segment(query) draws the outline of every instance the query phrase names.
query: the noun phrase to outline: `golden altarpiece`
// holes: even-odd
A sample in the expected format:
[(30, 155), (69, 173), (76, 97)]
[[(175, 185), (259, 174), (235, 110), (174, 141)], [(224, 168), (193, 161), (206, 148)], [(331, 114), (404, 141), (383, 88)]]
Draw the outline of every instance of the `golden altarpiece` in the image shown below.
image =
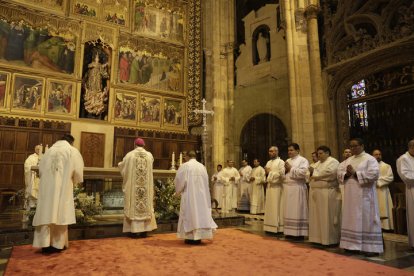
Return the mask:
[(85, 161), (85, 166), (106, 169), (113, 168), (133, 146), (133, 140), (137, 135), (146, 139), (146, 148), (154, 154), (154, 169), (170, 169), (172, 152), (178, 157), (180, 152), (199, 148), (199, 137), (189, 134), (188, 128), (200, 124), (200, 117), (192, 111), (201, 107), (201, 0), (17, 0), (0, 2), (0, 189), (18, 190), (24, 187), (23, 174), (23, 162), (37, 144), (51, 145), (64, 133), (71, 133), (75, 138), (75, 146), (80, 149)]

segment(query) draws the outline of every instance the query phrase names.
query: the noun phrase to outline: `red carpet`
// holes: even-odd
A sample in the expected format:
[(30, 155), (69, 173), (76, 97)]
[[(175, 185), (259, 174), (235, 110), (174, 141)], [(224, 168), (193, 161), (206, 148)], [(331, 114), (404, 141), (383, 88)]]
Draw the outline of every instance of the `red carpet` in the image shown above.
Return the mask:
[(307, 248), (302, 245), (279, 241), (271, 237), (263, 237), (233, 229), (219, 229), (213, 242), (204, 241), (201, 246), (186, 245), (173, 234), (160, 234), (144, 239), (116, 238), (70, 241), (70, 248), (62, 253), (46, 256), (41, 254), (38, 249), (34, 249), (29, 245), (14, 247), (12, 254), (6, 269), (5, 275), (129, 275), (410, 275), (414, 274), (408, 272), (315, 249)]

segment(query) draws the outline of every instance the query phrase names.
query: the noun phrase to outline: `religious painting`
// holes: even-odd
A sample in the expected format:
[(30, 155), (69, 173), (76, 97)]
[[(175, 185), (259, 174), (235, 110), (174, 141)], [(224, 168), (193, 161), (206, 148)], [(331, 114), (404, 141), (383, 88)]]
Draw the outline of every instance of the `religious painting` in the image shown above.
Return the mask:
[(107, 120), (110, 77), (111, 70), (112, 50), (109, 45), (97, 39), (96, 41), (85, 42), (82, 73), (82, 81), (80, 103), (80, 109), (79, 118), (87, 118), (103, 120)]
[(114, 120), (117, 120), (128, 121), (132, 123), (135, 123), (137, 118), (136, 113), (137, 115), (137, 98), (138, 100), (137, 94), (133, 93), (123, 92), (117, 91), (115, 95), (114, 112)]
[[(151, 42), (141, 43), (132, 39), (120, 42), (118, 65), (118, 83), (127, 85), (140, 86), (150, 89), (183, 94), (183, 68), (184, 58), (183, 50)], [(140, 45), (138, 49), (135, 45)]]
[(164, 98), (163, 105), (164, 105), (163, 112), (163, 125), (168, 127), (168, 126), (172, 127), (183, 128), (185, 113), (184, 104), (184, 100), (169, 98)]
[(127, 0), (104, 0), (103, 9), (103, 14), (104, 20), (108, 23), (112, 23), (121, 26), (125, 27), (129, 26), (129, 1)]
[(76, 89), (76, 85), (73, 82), (57, 80), (48, 80), (47, 84), (46, 103), (46, 107), (45, 109), (46, 113), (51, 113), (54, 115), (59, 115), (63, 116), (74, 115), (74, 111), (75, 109), (74, 104), (76, 97), (75, 93)]
[(140, 124), (143, 125), (147, 124), (152, 125), (156, 125), (160, 126), (161, 122), (161, 97), (154, 96), (146, 94), (141, 94), (140, 97), (140, 110), (139, 108), (140, 116)]
[(133, 9), (134, 11), (134, 31), (141, 35), (145, 35), (160, 39), (170, 40), (176, 42), (184, 42), (185, 26), (185, 5), (182, 1), (172, 0), (151, 1), (145, 0), (135, 0)]
[(100, 6), (101, 1), (93, 0), (76, 0), (72, 2), (72, 13), (79, 16), (87, 17), (97, 19), (101, 18), (100, 17)]
[(7, 94), (10, 81), (10, 74), (6, 72), (1, 72), (0, 70), (0, 109), (4, 109), (6, 107), (7, 101)]
[(35, 26), (22, 20), (17, 21), (0, 19), (0, 62), (9, 65), (26, 66), (35, 69), (61, 73), (74, 74), (77, 37), (77, 34), (62, 30), (60, 32), (46, 26)]
[(38, 9), (47, 10), (45, 11), (51, 12), (55, 12), (62, 15), (65, 14), (65, 11), (67, 0), (14, 0), (17, 2), (36, 7)]
[(17, 110), (29, 112), (33, 112), (40, 113), (42, 105), (42, 97), (44, 85), (44, 79), (42, 78), (19, 74), (15, 74), (14, 77), (12, 93), (12, 110)]

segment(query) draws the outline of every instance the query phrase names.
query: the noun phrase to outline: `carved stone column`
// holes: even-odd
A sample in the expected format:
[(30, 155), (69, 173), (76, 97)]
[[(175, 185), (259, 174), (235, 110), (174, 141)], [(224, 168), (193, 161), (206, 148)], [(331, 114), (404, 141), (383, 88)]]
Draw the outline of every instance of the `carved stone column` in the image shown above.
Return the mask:
[(314, 123), (315, 141), (315, 147), (322, 145), (327, 145), (327, 131), (326, 122), (327, 106), (325, 101), (326, 99), (322, 83), (322, 79), (319, 44), (317, 15), (319, 11), (319, 7), (315, 5), (309, 5), (305, 10), (305, 15), (307, 22), (307, 31), (309, 58), (311, 87), (312, 99), (312, 107)]
[(234, 22), (235, 18), (234, 9), (234, 0), (207, 0), (202, 2), (204, 14), (204, 43), (206, 63), (205, 81), (206, 95), (206, 100), (211, 103), (214, 111), (210, 135), (212, 143), (210, 147), (211, 153), (211, 159), (206, 161), (206, 166), (209, 171), (213, 171), (218, 164), (222, 164), (228, 159), (235, 158), (232, 155), (233, 143), (229, 137), (229, 133), (231, 133), (231, 109), (233, 100), (234, 88), (233, 44), (235, 39), (234, 28)]
[(310, 77), (311, 73), (309, 65), (309, 58), (307, 38), (302, 22), (296, 20), (298, 8), (293, 5), (295, 1), (287, 0), (283, 0), (282, 3), (286, 24), (286, 38), (288, 65), (289, 84), (292, 130), (292, 137), (291, 141), (298, 143), (301, 147), (301, 152), (305, 157), (310, 158), (315, 148), (314, 137), (314, 128), (312, 112), (312, 98)]

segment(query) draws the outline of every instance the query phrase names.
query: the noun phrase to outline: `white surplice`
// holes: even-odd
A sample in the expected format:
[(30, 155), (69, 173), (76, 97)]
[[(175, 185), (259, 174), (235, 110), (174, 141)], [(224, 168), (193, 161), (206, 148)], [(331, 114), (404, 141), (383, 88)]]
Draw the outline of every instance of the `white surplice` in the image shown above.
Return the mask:
[(254, 180), (250, 182), (251, 184), (252, 192), (251, 190), (250, 212), (252, 214), (259, 214), (264, 213), (264, 186), (263, 186), (266, 181), (266, 176), (264, 168), (260, 166), (258, 166), (253, 168), (251, 172), (250, 177), (254, 177)]
[[(226, 167), (220, 172), (219, 177), (220, 182), (224, 184), (223, 191), (222, 213), (227, 213), (233, 209), (237, 208), (237, 184), (240, 178), (240, 175), (237, 169), (233, 167)], [(230, 180), (231, 177), (234, 177), (235, 180)]]
[(268, 161), (266, 166), (270, 171), (267, 177), (267, 184), (265, 206), (264, 226), (263, 227), (264, 231), (276, 233), (283, 232), (283, 228), (284, 223), (283, 219), (284, 213), (284, 208), (283, 181), (285, 176), (285, 172), (284, 161), (278, 157)]
[(240, 177), (238, 187), (238, 197), (237, 210), (245, 211), (249, 211), (250, 209), (250, 196), (251, 192), (250, 175), (252, 170), (251, 166), (247, 165), (245, 166), (240, 168), (239, 171)]
[(319, 161), (314, 164), (314, 169), (313, 174), (310, 180), (309, 203), (309, 241), (326, 245), (336, 244), (339, 243), (340, 218), (341, 208), (341, 196), (337, 180), (337, 170), (339, 163), (336, 159), (329, 156), (324, 162)]
[(33, 225), (35, 229), (33, 244), (34, 247), (45, 247), (52, 246), (61, 250), (64, 246), (68, 247), (67, 225), (76, 223), (73, 193), (73, 185), (83, 182), (83, 172), (84, 164), (82, 156), (77, 149), (70, 145), (67, 141), (59, 140), (48, 149), (40, 161), (39, 166), (40, 183), (36, 211), (33, 221)]
[(289, 158), (286, 162), (291, 165), (290, 171), (286, 174), (284, 184), (284, 196), (285, 200), (284, 221), (284, 234), (291, 236), (308, 236), (308, 203), (307, 196), (306, 175), (308, 170), (309, 164), (307, 159), (299, 155), (298, 155), (293, 158)]
[(38, 196), (39, 184), (39, 179), (36, 172), (32, 171), (31, 168), (33, 166), (37, 166), (39, 162), (39, 155), (36, 153), (32, 153), (34, 154), (29, 155), (24, 164), (25, 184), (25, 197), (27, 201), (26, 211), (27, 210), (36, 206), (36, 201)]
[(213, 233), (217, 227), (217, 226), (212, 217), (211, 201), (209, 189), (208, 175), (205, 167), (194, 158), (181, 165), (177, 172), (175, 177), (176, 193), (181, 195), (180, 213), (177, 228), (177, 236), (182, 239), (200, 240), (201, 239), (213, 239)]
[(147, 151), (142, 147), (137, 147), (128, 153), (118, 165), (120, 172), (123, 177), (124, 207), (124, 213), (123, 232), (139, 233), (151, 231), (157, 228), (153, 203), (154, 194), (153, 171), (153, 163), (154, 159), (151, 153)]
[(409, 154), (411, 153), (407, 152), (398, 158), (397, 163), (397, 170), (400, 177), (406, 185), (406, 202), (407, 222), (407, 226), (409, 245), (414, 249), (414, 156)]
[(389, 230), (394, 230), (393, 220), (393, 216), (392, 211), (393, 205), (391, 196), (389, 186), (392, 182), (394, 178), (391, 166), (381, 161), (379, 164), (380, 174), (377, 183), (377, 192), (378, 204), (380, 216), (382, 227), (382, 229)]
[[(223, 194), (223, 185), (220, 180), (219, 177), (220, 172), (216, 172), (212, 177), (211, 179), (213, 187), (213, 191), (212, 195), (213, 199), (217, 200), (218, 204), (217, 208), (222, 208)], [(217, 180), (214, 180), (215, 179)]]
[[(343, 167), (338, 168), (338, 180), (344, 184), (345, 196), (344, 194), (345, 203), (343, 204), (341, 234), (340, 247), (345, 249), (379, 253), (383, 253), (383, 245), (381, 225), (379, 214), (376, 190), (376, 184), (379, 174), (379, 168), (377, 160), (372, 156), (363, 152), (356, 156), (349, 157), (345, 162)], [(347, 165), (351, 165), (357, 173), (357, 177), (353, 176), (345, 179), (346, 169)]]

